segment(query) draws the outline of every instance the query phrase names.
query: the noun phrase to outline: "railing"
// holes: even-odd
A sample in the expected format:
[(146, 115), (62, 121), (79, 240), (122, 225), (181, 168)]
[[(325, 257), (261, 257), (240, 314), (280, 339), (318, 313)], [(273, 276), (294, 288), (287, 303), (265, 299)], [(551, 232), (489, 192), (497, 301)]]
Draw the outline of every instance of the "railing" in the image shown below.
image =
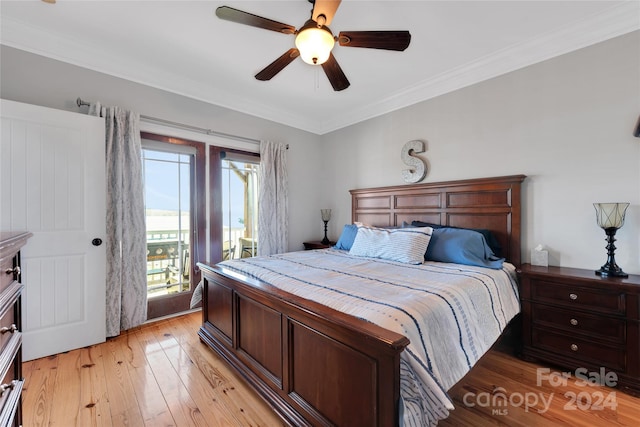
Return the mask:
[(189, 276), (190, 272), (189, 241), (189, 230), (157, 230), (147, 231), (147, 289), (149, 297), (184, 291), (190, 288)]
[[(189, 254), (189, 230), (155, 230), (147, 232), (147, 289), (149, 297), (157, 296), (186, 291), (191, 288), (190, 278), (191, 260)], [(245, 257), (255, 256), (257, 252), (257, 240), (245, 237), (245, 228), (223, 228), (223, 260)]]
[(257, 239), (253, 239), (245, 236), (245, 228), (233, 228), (223, 227), (223, 260), (253, 256), (257, 255)]

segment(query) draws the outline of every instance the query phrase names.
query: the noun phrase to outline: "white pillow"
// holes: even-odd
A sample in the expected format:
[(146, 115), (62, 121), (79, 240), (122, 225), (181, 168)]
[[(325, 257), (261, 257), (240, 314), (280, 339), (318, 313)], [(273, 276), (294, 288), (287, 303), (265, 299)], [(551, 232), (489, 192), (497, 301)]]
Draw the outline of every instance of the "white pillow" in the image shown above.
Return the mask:
[(358, 224), (358, 230), (349, 254), (366, 257), (378, 258), (412, 264), (422, 264), (433, 231), (431, 227), (402, 228), (396, 229), (384, 229)]

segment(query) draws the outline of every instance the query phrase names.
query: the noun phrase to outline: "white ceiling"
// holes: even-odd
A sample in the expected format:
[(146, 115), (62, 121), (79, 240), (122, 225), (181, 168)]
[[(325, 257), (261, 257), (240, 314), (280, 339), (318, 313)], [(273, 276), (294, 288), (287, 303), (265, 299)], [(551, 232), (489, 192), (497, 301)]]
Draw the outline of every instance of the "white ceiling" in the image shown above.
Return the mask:
[(269, 82), (257, 81), (253, 76), (292, 46), (295, 37), (217, 19), (215, 8), (226, 5), (298, 27), (309, 18), (312, 5), (306, 0), (256, 1), (124, 1), (58, 0), (55, 5), (36, 0), (1, 0), (1, 43), (7, 45), (288, 125), (318, 134), (323, 134), (561, 54), (640, 29), (640, 1), (381, 1), (343, 0), (331, 25), (334, 34), (346, 30), (409, 30), (412, 36), (410, 47), (403, 52), (335, 46), (333, 53), (351, 83), (349, 88), (340, 92), (333, 91), (322, 69), (297, 59)]

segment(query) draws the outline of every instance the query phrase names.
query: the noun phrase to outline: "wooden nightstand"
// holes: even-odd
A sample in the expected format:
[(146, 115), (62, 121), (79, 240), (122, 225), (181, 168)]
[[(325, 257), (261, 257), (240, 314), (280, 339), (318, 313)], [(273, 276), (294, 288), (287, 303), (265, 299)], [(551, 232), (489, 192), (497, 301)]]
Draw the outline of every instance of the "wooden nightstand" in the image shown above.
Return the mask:
[(631, 275), (627, 278), (602, 278), (590, 270), (560, 267), (541, 267), (524, 264), (519, 271), (522, 312), (523, 338), (522, 355), (524, 359), (545, 361), (569, 369), (574, 373), (577, 368), (586, 368), (590, 372), (599, 372), (602, 367), (608, 372), (614, 372), (618, 377), (617, 387), (640, 395), (640, 275)]
[(305, 250), (322, 249), (329, 248), (335, 245), (335, 242), (330, 242), (327, 244), (325, 244), (320, 241), (312, 241), (308, 242), (303, 242), (303, 243)]

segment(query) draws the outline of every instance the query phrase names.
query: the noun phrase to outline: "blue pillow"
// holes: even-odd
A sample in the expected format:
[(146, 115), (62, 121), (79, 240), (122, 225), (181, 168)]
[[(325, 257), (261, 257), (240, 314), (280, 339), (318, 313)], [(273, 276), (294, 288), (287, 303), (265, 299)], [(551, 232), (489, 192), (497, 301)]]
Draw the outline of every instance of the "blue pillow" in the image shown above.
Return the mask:
[(434, 229), (425, 256), (426, 261), (437, 261), (492, 268), (493, 269), (501, 269), (503, 265), (504, 259), (496, 257), (481, 233), (467, 229), (443, 227)]
[(337, 249), (350, 250), (352, 246), (356, 236), (358, 229), (357, 225), (353, 224), (346, 224), (343, 228), (343, 230), (334, 248)]
[[(465, 229), (475, 231), (480, 233), (484, 236), (487, 243), (492, 250), (495, 255), (500, 255), (502, 250), (501, 246), (499, 242), (495, 236), (490, 230), (486, 229), (482, 229), (464, 228)], [(415, 220), (417, 221), (412, 221), (411, 225), (418, 227), (432, 227), (433, 229), (448, 228), (454, 228), (459, 229), (462, 227), (454, 227), (445, 225), (429, 223)]]

